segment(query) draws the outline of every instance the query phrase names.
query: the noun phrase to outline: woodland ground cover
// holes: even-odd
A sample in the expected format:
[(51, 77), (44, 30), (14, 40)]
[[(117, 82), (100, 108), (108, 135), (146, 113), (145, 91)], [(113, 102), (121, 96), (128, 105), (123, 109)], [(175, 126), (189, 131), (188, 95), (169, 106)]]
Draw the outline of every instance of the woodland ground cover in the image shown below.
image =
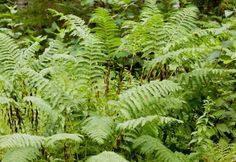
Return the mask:
[(236, 161), (236, 76), (236, 4), (235, 0), (203, 1), (188, 0), (174, 1), (155, 0), (89, 1), (31, 1), (22, 0), (14, 1), (7, 1), (1, 0), (0, 15), (0, 143), (0, 161), (5, 162), (24, 162), (33, 161), (37, 162), (58, 161), (72, 162), (76, 161), (97, 162), (142, 162), (232, 162)]

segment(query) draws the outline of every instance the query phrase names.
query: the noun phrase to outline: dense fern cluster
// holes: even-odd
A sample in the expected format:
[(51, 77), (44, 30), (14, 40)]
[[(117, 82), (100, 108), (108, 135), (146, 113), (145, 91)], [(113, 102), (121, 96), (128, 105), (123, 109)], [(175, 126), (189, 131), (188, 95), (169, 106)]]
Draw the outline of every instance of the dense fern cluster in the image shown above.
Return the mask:
[(99, 162), (155, 161), (166, 162), (193, 162), (197, 161), (216, 162), (226, 162), (235, 161), (236, 145), (235, 146), (236, 129), (235, 125), (236, 117), (235, 73), (236, 47), (235, 24), (231, 23), (235, 18), (230, 17), (225, 20), (227, 24), (220, 24), (213, 27), (209, 24), (199, 21), (197, 8), (193, 6), (188, 6), (174, 10), (166, 14), (156, 1), (150, 0), (145, 2), (138, 19), (133, 21), (123, 21), (121, 26), (117, 21), (117, 17), (104, 8), (96, 8), (88, 24), (82, 19), (74, 15), (67, 15), (51, 9), (50, 12), (58, 21), (53, 23), (56, 29), (47, 36), (41, 36), (30, 38), (23, 36), (16, 36), (14, 32), (6, 28), (0, 30), (0, 160), (4, 162), (51, 161), (60, 161), (71, 162), (76, 161)]

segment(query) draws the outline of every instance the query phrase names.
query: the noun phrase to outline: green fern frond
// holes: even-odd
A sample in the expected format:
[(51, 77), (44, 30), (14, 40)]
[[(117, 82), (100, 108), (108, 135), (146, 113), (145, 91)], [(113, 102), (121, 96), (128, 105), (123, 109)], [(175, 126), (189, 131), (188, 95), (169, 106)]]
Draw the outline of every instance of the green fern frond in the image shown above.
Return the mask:
[(104, 67), (103, 65), (106, 61), (107, 57), (103, 52), (101, 48), (101, 42), (96, 39), (92, 38), (88, 38), (81, 43), (81, 49), (78, 53), (77, 55), (78, 63), (75, 70), (77, 76), (82, 83), (80, 84), (83, 85), (89, 86), (89, 88), (97, 89), (103, 89), (103, 81)]
[(69, 52), (66, 52), (65, 48), (65, 44), (59, 40), (50, 40), (49, 44), (49, 48), (48, 46), (44, 51), (42, 55), (39, 55), (39, 58), (32, 63), (32, 67), (36, 70), (42, 70), (42, 69), (51, 67), (51, 65), (53, 60), (53, 56), (56, 54), (66, 54)]
[(7, 97), (0, 96), (0, 104), (4, 105), (9, 104), (15, 101), (13, 101), (13, 100)]
[(13, 150), (11, 149), (5, 154), (4, 155), (3, 160), (2, 158), (2, 162), (27, 162), (36, 160), (41, 154), (39, 150), (34, 147), (28, 147), (24, 148), (14, 148)]
[(138, 112), (142, 112), (145, 110), (147, 111), (146, 107), (150, 107), (150, 105), (155, 99), (158, 100), (158, 98), (165, 97), (178, 91), (182, 88), (177, 84), (173, 82), (168, 80), (163, 80), (165, 81), (153, 81), (147, 84), (130, 89), (121, 94), (119, 97), (118, 106), (123, 109), (121, 110), (123, 114), (125, 117), (130, 118), (129, 116), (137, 117)]
[(198, 10), (198, 8), (193, 6), (189, 7), (187, 7), (179, 11), (178, 11), (172, 16), (168, 19), (168, 22), (172, 24), (175, 24), (177, 26), (182, 27), (184, 28), (178, 28), (181, 30), (190, 31), (195, 28), (196, 28), (196, 21)]
[(68, 30), (69, 30), (71, 35), (73, 36), (77, 36), (79, 38), (85, 39), (91, 36), (90, 33), (90, 29), (85, 25), (85, 21), (78, 17), (74, 15), (65, 15), (52, 9), (49, 9), (49, 10), (53, 15), (54, 16), (59, 16), (60, 18), (60, 20), (64, 20), (65, 22), (65, 24), (63, 25), (67, 26)]
[(210, 160), (216, 162), (234, 162), (236, 159), (236, 145), (234, 141), (234, 143), (230, 143), (224, 139), (222, 137), (217, 144), (212, 141), (208, 141), (206, 142), (202, 145), (198, 147), (198, 156), (202, 157), (203, 159)]
[(100, 161), (105, 162), (129, 162), (126, 159), (116, 153), (108, 151), (105, 151), (97, 155), (91, 157), (85, 162), (102, 162)]
[(66, 54), (55, 54), (52, 56), (53, 60), (53, 61), (62, 60), (66, 60), (65, 63), (68, 59), (68, 61), (77, 62), (76, 58), (74, 56)]
[(42, 75), (39, 73), (30, 68), (22, 68), (21, 71), (22, 75), (25, 76), (25, 80), (27, 81), (27, 85), (30, 87), (28, 88), (35, 89), (35, 88), (40, 91), (45, 90), (45, 89), (49, 91), (51, 88), (51, 86), (48, 79), (44, 78), (43, 75)]
[(162, 143), (158, 138), (155, 138), (148, 135), (143, 135), (133, 141), (133, 148), (139, 149), (142, 154), (148, 155), (152, 155), (154, 154), (157, 159), (157, 161), (168, 162), (180, 162), (180, 160), (176, 157), (174, 153), (165, 146)]
[(56, 134), (46, 138), (45, 145), (48, 147), (55, 145), (55, 143), (56, 143), (60, 141), (65, 141), (70, 140), (74, 142), (78, 143), (82, 142), (82, 136), (78, 134), (61, 133), (59, 133), (57, 134)]
[(64, 19), (64, 20), (68, 21), (64, 24), (68, 26), (70, 31), (72, 31), (71, 34), (73, 36), (78, 36), (80, 38), (87, 39), (85, 38), (89, 37), (90, 33), (90, 29), (86, 26), (84, 20), (83, 20), (80, 18), (74, 15), (67, 15)]
[(13, 87), (11, 80), (10, 80), (5, 77), (1, 75), (0, 76), (0, 89), (5, 90), (12, 91)]
[(36, 52), (39, 51), (40, 47), (41, 47), (39, 42), (34, 42), (31, 46), (27, 48), (22, 50), (22, 52), (21, 56), (22, 60), (27, 60), (35, 55)]
[(120, 39), (118, 36), (118, 28), (111, 16), (110, 16), (108, 11), (102, 8), (97, 8), (93, 16), (90, 20), (91, 23), (95, 23), (96, 25), (96, 27), (91, 30), (94, 31), (97, 37), (103, 44), (105, 52), (106, 53), (110, 56), (114, 56), (113, 55), (117, 48), (120, 44)]
[(165, 64), (169, 62), (174, 63), (172, 62), (176, 62), (179, 65), (183, 64), (183, 62), (185, 62), (188, 60), (192, 60), (192, 61), (207, 57), (206, 56), (206, 53), (211, 50), (210, 48), (206, 47), (193, 47), (191, 48), (184, 48), (174, 51), (167, 52), (167, 53), (163, 55), (161, 54), (156, 54), (152, 60), (147, 62), (145, 68), (150, 71), (156, 67), (159, 63), (161, 64)]
[(68, 108), (73, 104), (72, 100), (69, 100), (67, 99), (73, 97), (69, 94), (64, 92), (63, 90), (59, 89), (58, 88), (57, 84), (56, 84), (50, 80), (45, 78), (44, 77), (41, 73), (37, 72), (30, 68), (22, 68), (21, 71), (23, 73), (24, 79), (26, 82), (26, 86), (33, 91), (37, 92), (36, 94), (39, 96), (43, 97), (41, 98), (49, 102), (53, 110), (52, 110), (54, 113), (54, 117), (57, 118), (56, 116), (57, 116), (55, 111), (61, 112), (64, 111), (66, 107)]
[(225, 150), (223, 158), (222, 156), (220, 162), (227, 162), (232, 161), (232, 162), (236, 160), (236, 143), (234, 143), (230, 144), (226, 149), (223, 150)]
[(10, 134), (12, 135), (8, 135), (0, 136), (0, 148), (3, 149), (7, 149), (21, 147), (29, 147), (40, 148), (43, 143), (45, 138), (41, 136), (35, 136), (27, 134)]
[(112, 118), (108, 117), (97, 116), (94, 116), (87, 118), (84, 123), (82, 129), (82, 131), (88, 135), (91, 139), (99, 143), (99, 144), (103, 144), (105, 141), (113, 131), (112, 129), (113, 123), (113, 122)]
[[(144, 48), (143, 49), (144, 55), (145, 57), (149, 55), (151, 53), (159, 53), (164, 54), (168, 51), (181, 43), (185, 42), (187, 41), (191, 31), (196, 28), (197, 9), (194, 7), (189, 7), (178, 11), (169, 18), (168, 17), (167, 22), (163, 23), (158, 23), (158, 25), (155, 25), (151, 27), (148, 27), (147, 40), (147, 41), (143, 43)], [(153, 24), (155, 23), (150, 23)]]
[(52, 117), (49, 119), (51, 119), (55, 122), (59, 117), (60, 115), (57, 111), (53, 110), (49, 103), (48, 103), (40, 97), (34, 96), (26, 96), (25, 98), (24, 96), (24, 101), (30, 102), (34, 105), (36, 106), (37, 110), (40, 110), (40, 112), (45, 112), (48, 116)]
[(20, 54), (18, 47), (14, 41), (8, 36), (2, 33), (0, 33), (0, 72), (2, 75), (6, 75), (8, 77), (12, 77), (15, 69), (16, 67), (17, 60), (19, 57), (19, 52)]
[(197, 86), (198, 87), (202, 85), (205, 85), (211, 82), (208, 81), (213, 81), (216, 77), (225, 76), (236, 73), (236, 70), (234, 69), (216, 69), (206, 68), (202, 68), (200, 69), (196, 69), (191, 72), (184, 75), (180, 75), (179, 79), (178, 79), (181, 84), (184, 84), (188, 86), (195, 87)]
[(156, 4), (156, 1), (154, 0), (147, 0), (147, 2), (146, 0), (143, 8), (142, 8), (140, 16), (141, 21), (144, 23), (149, 19), (154, 16), (158, 16), (157, 15), (161, 16), (161, 12)]
[(169, 123), (174, 122), (182, 123), (182, 121), (169, 117), (164, 117), (156, 115), (151, 116), (141, 117), (137, 119), (132, 119), (127, 121), (123, 123), (119, 123), (117, 127), (119, 128), (117, 129), (135, 129), (137, 127), (142, 127), (146, 124), (150, 122), (154, 122), (158, 124), (156, 125), (161, 125)]

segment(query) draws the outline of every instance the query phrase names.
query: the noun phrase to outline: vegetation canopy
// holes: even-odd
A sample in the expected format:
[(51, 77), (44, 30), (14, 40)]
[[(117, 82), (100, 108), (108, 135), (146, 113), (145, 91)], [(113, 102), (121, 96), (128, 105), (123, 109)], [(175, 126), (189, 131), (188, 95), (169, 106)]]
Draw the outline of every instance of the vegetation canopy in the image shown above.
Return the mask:
[(157, 162), (236, 162), (236, 2), (232, 0), (134, 0), (77, 0), (65, 1), (55, 0), (51, 1), (27, 0), (6, 1), (0, 0), (0, 161), (5, 162)]

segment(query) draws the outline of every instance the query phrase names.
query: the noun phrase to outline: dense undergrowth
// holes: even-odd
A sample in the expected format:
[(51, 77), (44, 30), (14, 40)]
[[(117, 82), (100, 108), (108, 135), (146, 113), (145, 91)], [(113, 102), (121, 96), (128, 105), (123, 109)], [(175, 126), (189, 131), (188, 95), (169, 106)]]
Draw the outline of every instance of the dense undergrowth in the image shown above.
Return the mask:
[(74, 14), (65, 14), (49, 8), (49, 12), (56, 20), (51, 26), (44, 30), (43, 35), (29, 35), (30, 32), (22, 32), (23, 25), (15, 22), (11, 17), (18, 11), (13, 7), (9, 7), (10, 12), (2, 16), (0, 32), (0, 157), (2, 162), (24, 162), (33, 161), (42, 162), (50, 161), (54, 162), (59, 161), (71, 162), (76, 161), (99, 162), (124, 162), (128, 161), (165, 162), (236, 162), (236, 76), (236, 25), (235, 10), (227, 11), (221, 22), (199, 18), (199, 9), (192, 5), (181, 6), (173, 8), (167, 12), (160, 5), (153, 0), (149, 0), (144, 3), (136, 20), (130, 19), (119, 21), (120, 15), (111, 10), (99, 7), (95, 9), (88, 23)]

